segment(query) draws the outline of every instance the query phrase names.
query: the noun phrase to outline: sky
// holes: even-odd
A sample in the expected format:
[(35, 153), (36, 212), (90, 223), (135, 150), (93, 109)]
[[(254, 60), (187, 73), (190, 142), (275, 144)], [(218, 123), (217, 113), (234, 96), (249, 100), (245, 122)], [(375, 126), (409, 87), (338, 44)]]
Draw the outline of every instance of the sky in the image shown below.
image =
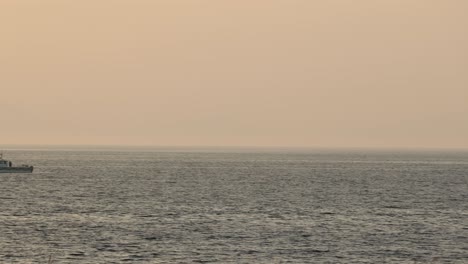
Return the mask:
[(396, 148), (468, 148), (468, 0), (245, 0), (231, 1), (209, 0), (1, 0), (0, 9), (0, 144), (134, 145), (157, 146), (256, 146)]

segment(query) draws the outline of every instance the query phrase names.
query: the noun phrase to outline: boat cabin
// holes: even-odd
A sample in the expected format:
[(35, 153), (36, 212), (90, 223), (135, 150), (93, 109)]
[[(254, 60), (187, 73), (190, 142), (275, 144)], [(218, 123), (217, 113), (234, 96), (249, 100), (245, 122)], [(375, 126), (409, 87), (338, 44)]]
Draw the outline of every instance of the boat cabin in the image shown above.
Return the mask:
[(12, 162), (7, 160), (3, 159), (3, 153), (0, 153), (0, 168), (11, 167), (12, 167)]
[(0, 159), (0, 167), (12, 167), (12, 162), (7, 160), (5, 160), (1, 158)]

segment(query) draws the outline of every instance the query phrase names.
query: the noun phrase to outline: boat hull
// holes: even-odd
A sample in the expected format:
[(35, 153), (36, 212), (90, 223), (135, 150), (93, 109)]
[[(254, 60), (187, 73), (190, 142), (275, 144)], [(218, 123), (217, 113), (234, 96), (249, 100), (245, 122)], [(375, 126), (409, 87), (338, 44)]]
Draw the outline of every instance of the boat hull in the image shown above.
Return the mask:
[(33, 171), (33, 166), (26, 166), (22, 167), (0, 167), (0, 173), (32, 173)]

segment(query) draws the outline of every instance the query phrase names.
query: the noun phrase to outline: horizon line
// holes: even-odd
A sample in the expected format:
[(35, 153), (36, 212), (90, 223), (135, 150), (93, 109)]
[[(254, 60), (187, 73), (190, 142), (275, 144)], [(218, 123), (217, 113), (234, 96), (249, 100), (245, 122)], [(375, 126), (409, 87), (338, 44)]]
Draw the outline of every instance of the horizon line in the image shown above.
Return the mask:
[(61, 148), (84, 149), (89, 148), (96, 149), (100, 148), (105, 149), (113, 149), (120, 148), (129, 149), (133, 148), (142, 149), (168, 149), (181, 150), (185, 149), (192, 150), (202, 149), (209, 150), (220, 150), (224, 149), (241, 150), (284, 150), (311, 151), (315, 150), (328, 151), (346, 150), (351, 151), (366, 151), (364, 150), (373, 151), (464, 151), (468, 151), (468, 147), (429, 147), (409, 146), (405, 147), (399, 146), (369, 146), (365, 147), (361, 146), (342, 146), (338, 147), (328, 146), (271, 146), (235, 145), (176, 145), (128, 144), (0, 144), (0, 149), (8, 148), (31, 149), (47, 149), (51, 148), (59, 151)]

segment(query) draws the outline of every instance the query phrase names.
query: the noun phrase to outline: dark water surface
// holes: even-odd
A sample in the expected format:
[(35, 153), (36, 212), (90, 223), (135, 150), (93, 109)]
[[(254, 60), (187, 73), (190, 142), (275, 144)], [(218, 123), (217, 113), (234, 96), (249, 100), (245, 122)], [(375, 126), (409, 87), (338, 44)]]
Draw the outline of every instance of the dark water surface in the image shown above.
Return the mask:
[(421, 153), (399, 152), (280, 152), (262, 153), (211, 152), (101, 151), (73, 151), (7, 150), (8, 158), (15, 162), (33, 164), (37, 168), (33, 174), (0, 174), (0, 263), (46, 263), (51, 255), (53, 263), (415, 263), (468, 263), (468, 153), (432, 152)]

